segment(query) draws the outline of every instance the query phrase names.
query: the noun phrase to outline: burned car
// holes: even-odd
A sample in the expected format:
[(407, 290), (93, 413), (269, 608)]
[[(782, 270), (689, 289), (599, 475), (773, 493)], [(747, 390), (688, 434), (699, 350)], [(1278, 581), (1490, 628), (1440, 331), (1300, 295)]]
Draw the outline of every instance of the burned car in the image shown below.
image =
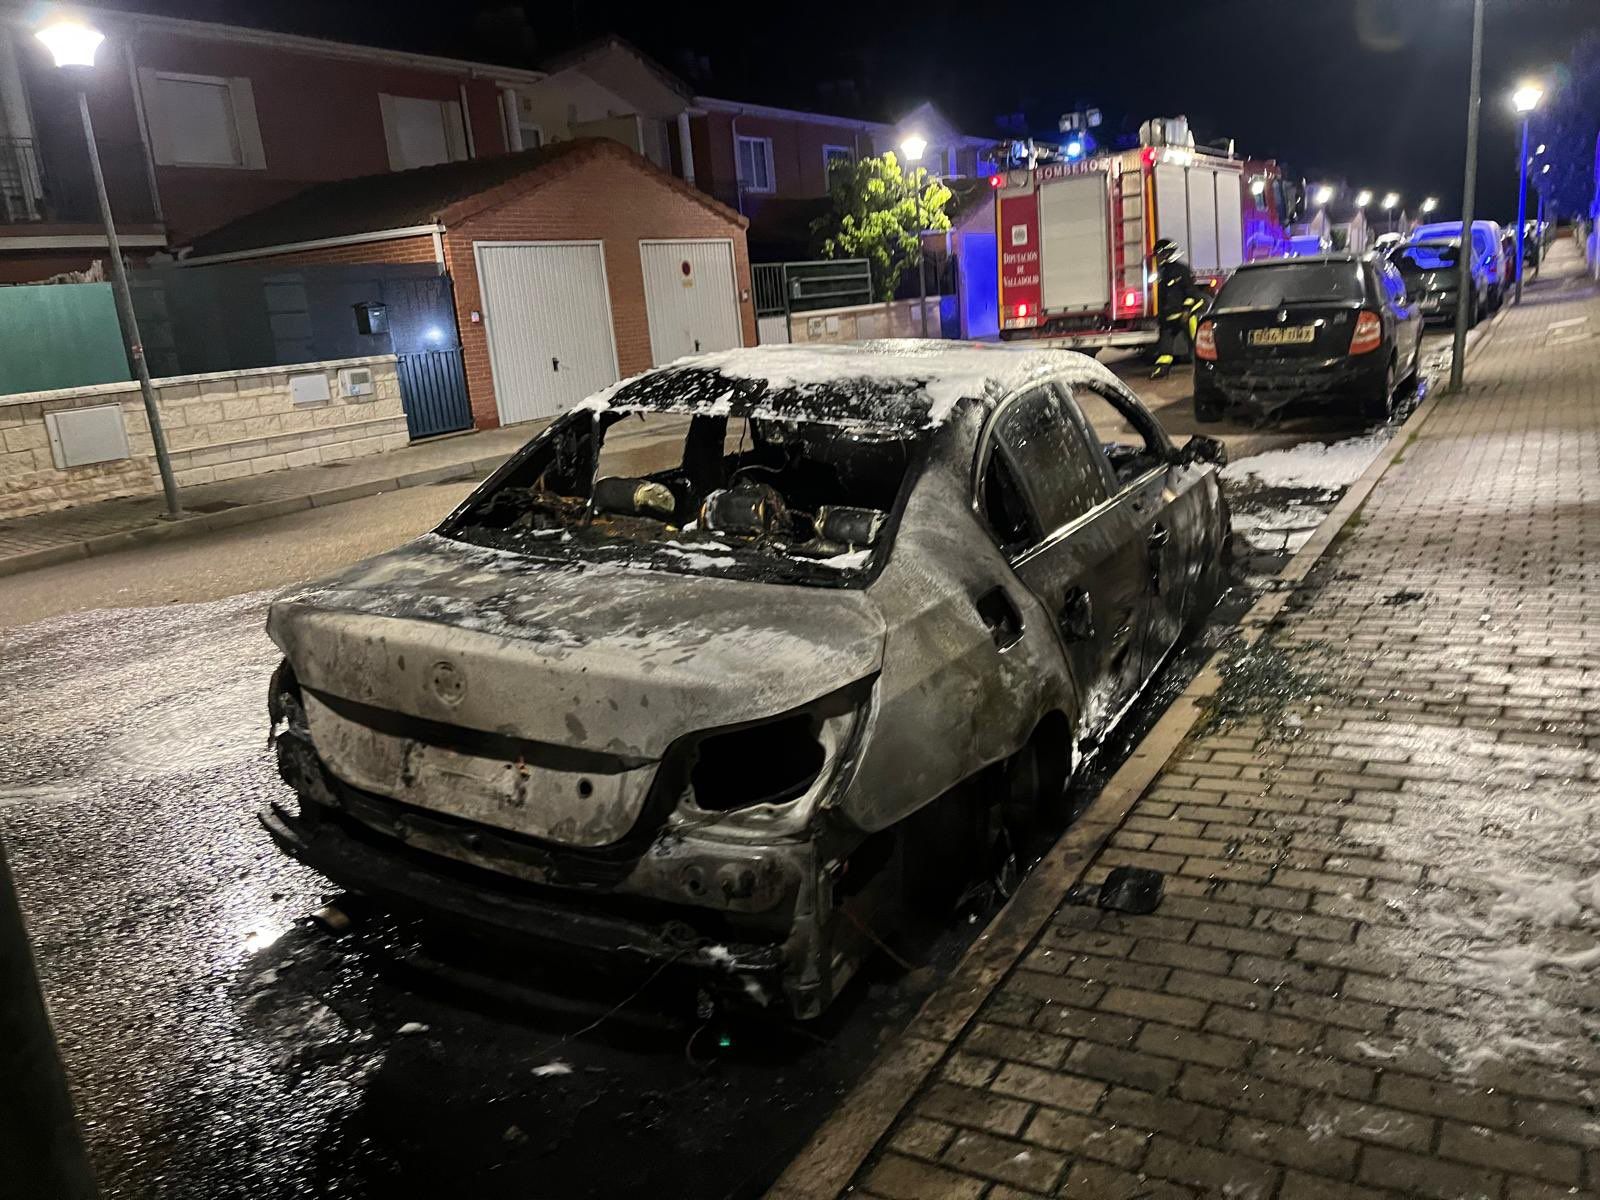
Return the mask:
[[(613, 386), (537, 435), (432, 532), (272, 604), (268, 631), (285, 655), (269, 698), (280, 769), (296, 796), (269, 803), (261, 819), (280, 847), (349, 890), (524, 944), (696, 969), (715, 987), (810, 1018), (822, 1011), (904, 912), (972, 876), (1006, 827), (1060, 801), (1072, 772), (1221, 588), (1229, 522), (1216, 477), (1221, 445), (1201, 437), (1177, 451), (1143, 405), (1104, 367), (1076, 353), (905, 341), (834, 347), (765, 347), (687, 358)], [(1090, 399), (1109, 416), (1085, 420)]]

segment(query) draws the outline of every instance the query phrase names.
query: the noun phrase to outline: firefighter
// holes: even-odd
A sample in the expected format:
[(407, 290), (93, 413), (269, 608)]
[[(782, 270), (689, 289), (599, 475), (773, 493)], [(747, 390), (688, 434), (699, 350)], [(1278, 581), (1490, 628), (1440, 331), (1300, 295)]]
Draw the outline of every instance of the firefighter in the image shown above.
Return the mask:
[(1151, 379), (1158, 380), (1168, 375), (1180, 354), (1187, 355), (1191, 352), (1198, 325), (1198, 315), (1208, 299), (1208, 293), (1196, 283), (1191, 269), (1183, 260), (1178, 247), (1170, 238), (1156, 241), (1151, 259), (1159, 274), (1159, 295), (1158, 316), (1159, 330), (1158, 355)]

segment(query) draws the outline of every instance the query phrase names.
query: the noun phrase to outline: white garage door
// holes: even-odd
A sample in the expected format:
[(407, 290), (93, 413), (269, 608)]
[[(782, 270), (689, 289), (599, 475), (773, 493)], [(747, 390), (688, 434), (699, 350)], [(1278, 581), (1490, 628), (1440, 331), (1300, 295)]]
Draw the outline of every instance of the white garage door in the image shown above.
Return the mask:
[(620, 377), (613, 333), (603, 250), (599, 243), (540, 242), (522, 243), (474, 242), (498, 413), (503, 424), (557, 415)]
[(648, 240), (640, 243), (653, 362), (657, 366), (687, 355), (739, 347), (742, 343), (740, 314), (736, 291), (732, 242), (725, 240)]

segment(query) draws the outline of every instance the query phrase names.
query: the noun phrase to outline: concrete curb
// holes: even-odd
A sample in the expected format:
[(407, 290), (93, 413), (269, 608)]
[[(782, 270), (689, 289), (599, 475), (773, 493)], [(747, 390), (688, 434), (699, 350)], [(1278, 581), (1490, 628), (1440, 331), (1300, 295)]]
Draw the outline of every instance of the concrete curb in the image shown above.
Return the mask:
[[(897, 1039), (893, 1040), (766, 1193), (767, 1200), (833, 1200), (841, 1193), (1012, 966), (1022, 956), (1138, 800), (1158, 776), (1201, 717), (1206, 702), (1222, 685), (1219, 662), (1224, 652), (1256, 643), (1279, 617), (1290, 598), (1370, 495), (1377, 483), (1438, 408), (1442, 391), (1430, 391), (1278, 576), (1239, 622), (1240, 637), (1213, 655), (1138, 744), (1096, 798), (1035, 867)], [(1468, 335), (1467, 356), (1475, 354), (1499, 319), (1498, 315)]]
[(50, 566), (111, 553), (139, 545), (216, 531), (275, 518), (311, 508), (325, 507), (382, 493), (446, 482), (482, 479), (500, 466), (515, 449), (503, 454), (246, 505), (214, 513), (193, 515), (176, 522), (153, 524), (0, 558), (0, 578)]

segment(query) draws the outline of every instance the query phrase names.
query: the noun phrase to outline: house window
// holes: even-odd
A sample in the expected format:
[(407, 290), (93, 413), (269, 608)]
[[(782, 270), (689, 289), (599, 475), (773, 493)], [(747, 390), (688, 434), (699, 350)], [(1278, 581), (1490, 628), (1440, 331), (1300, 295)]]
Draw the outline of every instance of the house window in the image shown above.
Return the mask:
[(519, 131), (521, 148), (525, 150), (540, 149), (543, 144), (543, 137), (542, 128), (536, 124), (525, 122), (519, 122)]
[(843, 163), (847, 165), (853, 165), (855, 158), (853, 147), (842, 145), (824, 145), (823, 152), (825, 176), (830, 178), (834, 167), (836, 163)]
[(155, 160), (159, 165), (252, 168), (265, 168), (265, 163), (250, 80), (141, 70), (140, 83)]
[(468, 158), (460, 102), (380, 94), (380, 104), (391, 169), (398, 171)]
[(739, 182), (743, 190), (749, 192), (771, 192), (775, 190), (774, 179), (772, 141), (769, 137), (737, 137), (737, 165)]

